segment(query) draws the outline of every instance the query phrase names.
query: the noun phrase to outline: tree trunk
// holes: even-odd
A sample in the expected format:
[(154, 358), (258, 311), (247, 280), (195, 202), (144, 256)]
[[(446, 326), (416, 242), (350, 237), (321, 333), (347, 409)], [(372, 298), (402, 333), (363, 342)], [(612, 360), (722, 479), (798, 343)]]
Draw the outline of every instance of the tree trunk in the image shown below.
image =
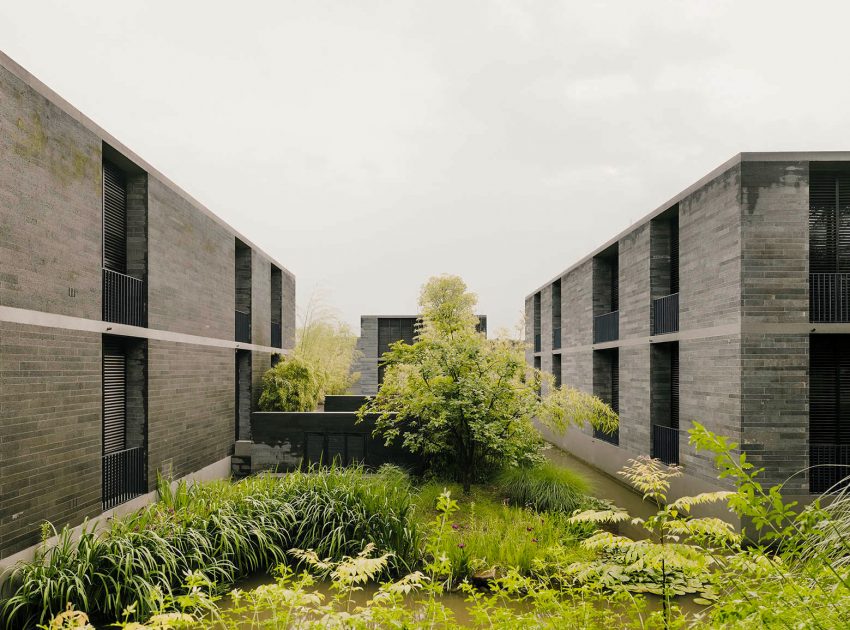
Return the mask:
[(463, 491), (464, 495), (469, 495), (471, 490), (471, 476), (468, 470), (464, 470), (462, 483), (463, 487)]

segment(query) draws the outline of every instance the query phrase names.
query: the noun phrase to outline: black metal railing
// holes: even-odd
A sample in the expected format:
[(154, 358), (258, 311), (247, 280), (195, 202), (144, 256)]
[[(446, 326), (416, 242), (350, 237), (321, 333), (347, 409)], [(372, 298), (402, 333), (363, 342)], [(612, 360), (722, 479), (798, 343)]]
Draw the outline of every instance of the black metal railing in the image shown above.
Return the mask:
[(108, 269), (103, 267), (102, 282), (102, 315), (103, 321), (138, 326), (146, 326), (146, 297), (145, 282), (137, 278)]
[(146, 492), (146, 453), (144, 448), (138, 447), (109, 453), (102, 456), (102, 501), (104, 510), (114, 507)]
[(619, 429), (615, 429), (612, 433), (608, 433), (594, 427), (593, 433), (593, 437), (609, 443), (615, 445), (619, 445)]
[(677, 332), (679, 329), (679, 293), (675, 293), (653, 300), (652, 303), (652, 334), (656, 335)]
[(593, 326), (593, 343), (600, 343), (617, 340), (619, 336), (619, 310), (594, 317)]
[(659, 460), (668, 465), (677, 465), (679, 462), (679, 429), (656, 424), (652, 424), (652, 441), (651, 456)]
[(541, 334), (537, 332), (534, 336), (534, 352), (540, 352), (541, 350)]
[(850, 322), (850, 273), (811, 273), (810, 278), (810, 322)]
[(239, 342), (251, 343), (251, 325), (250, 314), (246, 312), (235, 310), (235, 340)]
[(553, 349), (561, 349), (561, 328), (553, 328), (552, 335), (552, 345)]
[(810, 493), (822, 493), (840, 490), (850, 483), (850, 445), (822, 444), (811, 444), (809, 450), (809, 476)]
[(282, 348), (282, 332), (281, 323), (277, 322), (271, 322), (271, 347)]

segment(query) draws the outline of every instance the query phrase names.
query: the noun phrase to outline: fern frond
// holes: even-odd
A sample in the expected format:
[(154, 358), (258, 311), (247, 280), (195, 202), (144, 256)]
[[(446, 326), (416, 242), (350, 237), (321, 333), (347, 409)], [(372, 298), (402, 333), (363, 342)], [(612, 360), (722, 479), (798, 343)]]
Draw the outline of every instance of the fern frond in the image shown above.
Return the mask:
[(668, 509), (678, 510), (684, 512), (689, 512), (692, 506), (724, 501), (736, 493), (729, 491), (705, 492), (694, 496), (687, 496), (681, 497), (668, 505)]

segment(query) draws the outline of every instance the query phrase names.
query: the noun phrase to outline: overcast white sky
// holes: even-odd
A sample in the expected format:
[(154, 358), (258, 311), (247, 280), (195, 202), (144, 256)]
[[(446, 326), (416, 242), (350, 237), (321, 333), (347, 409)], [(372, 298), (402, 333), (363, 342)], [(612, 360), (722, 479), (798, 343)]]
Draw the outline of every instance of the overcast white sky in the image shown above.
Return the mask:
[(29, 1), (0, 3), (0, 48), (297, 274), (300, 303), (318, 286), (357, 330), (361, 313), (415, 312), (418, 288), (431, 274), (459, 273), (480, 297), (479, 311), (490, 315), (490, 330), (515, 324), (527, 293), (739, 151), (850, 150), (850, 81), (847, 76), (849, 3), (818, 1), (594, 2), (341, 0), (337, 2), (85, 1)]

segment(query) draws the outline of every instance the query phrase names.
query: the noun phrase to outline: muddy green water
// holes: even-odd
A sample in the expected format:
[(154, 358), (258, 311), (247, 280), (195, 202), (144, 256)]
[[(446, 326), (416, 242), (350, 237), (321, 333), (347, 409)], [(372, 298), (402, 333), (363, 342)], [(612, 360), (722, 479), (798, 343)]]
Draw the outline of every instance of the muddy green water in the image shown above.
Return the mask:
[[(545, 452), (548, 459), (557, 465), (569, 468), (581, 474), (590, 482), (592, 495), (612, 501), (617, 506), (625, 509), (633, 516), (646, 518), (657, 512), (657, 507), (650, 502), (644, 501), (640, 495), (621, 482), (590, 466), (574, 456), (554, 446)], [(455, 591), (441, 595), (440, 602), (453, 613), (455, 621), (462, 625), (472, 625), (472, 620), (467, 610), (466, 596)], [(247, 590), (273, 582), (273, 578), (263, 574), (250, 577), (238, 585), (240, 589)], [(353, 606), (363, 606), (377, 591), (377, 585), (370, 585), (353, 595)], [(646, 532), (641, 528), (627, 523), (618, 525), (617, 532), (635, 539), (646, 538)], [(677, 602), (688, 614), (697, 612), (703, 608), (692, 602), (692, 598), (679, 598)], [(317, 584), (315, 590), (324, 595), (327, 601), (332, 598), (333, 593), (327, 584)], [(655, 608), (661, 606), (658, 598), (648, 596), (649, 606)], [(416, 596), (410, 596), (411, 606), (416, 604)], [(518, 603), (517, 608), (521, 611), (523, 604)], [(223, 604), (226, 609), (227, 605), (226, 599)], [(246, 618), (246, 628), (250, 626)]]
[[(625, 509), (632, 517), (640, 517), (645, 519), (657, 512), (658, 508), (653, 502), (643, 500), (642, 496), (621, 481), (614, 478), (585, 463), (571, 454), (553, 446), (544, 452), (549, 460), (558, 465), (572, 470), (584, 476), (590, 483), (591, 487), (590, 494), (599, 498), (609, 500), (619, 507)], [(616, 528), (619, 533), (634, 539), (642, 539), (647, 537), (647, 532), (643, 528), (626, 523), (620, 523)]]

